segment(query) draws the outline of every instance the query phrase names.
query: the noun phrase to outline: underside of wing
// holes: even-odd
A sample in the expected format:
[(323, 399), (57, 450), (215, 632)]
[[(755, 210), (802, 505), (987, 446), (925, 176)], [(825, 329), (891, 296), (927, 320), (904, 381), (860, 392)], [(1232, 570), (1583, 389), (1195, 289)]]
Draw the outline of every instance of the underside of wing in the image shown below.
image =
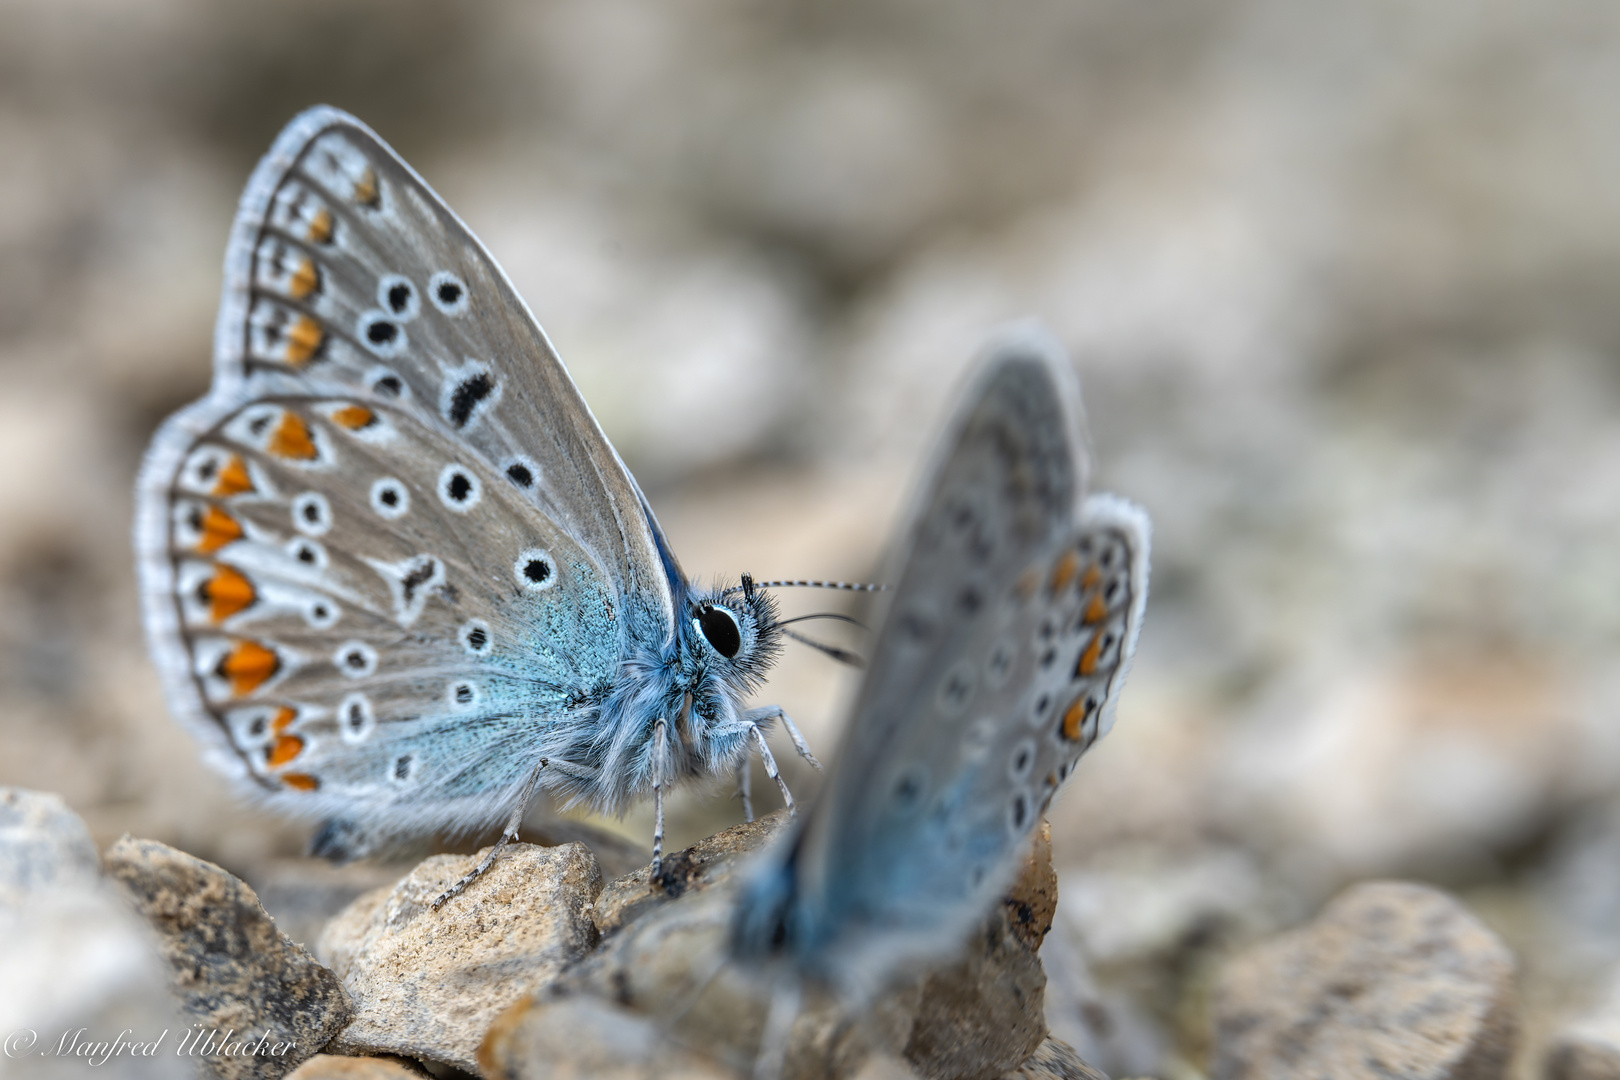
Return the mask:
[(304, 816), (360, 815), (403, 835), (449, 825), (481, 825), (504, 811), (535, 760), (565, 743), (568, 726), (586, 721), (617, 678), (622, 611), (604, 568), (502, 472), (408, 411), (367, 397), (262, 395), (233, 407), (210, 399), (178, 415), (160, 432), (148, 460), (149, 482), (164, 492), (141, 505), (142, 588), (148, 629), (174, 709), (211, 743), (216, 759), (280, 809)]
[(506, 477), (530, 502), (590, 552), (617, 585), (630, 628), (644, 639), (662, 641), (674, 625), (671, 583), (634, 481), (601, 431), (543, 332), (494, 259), (426, 183), (365, 125), (339, 111), (321, 106), (295, 118), (260, 165), (244, 194), (227, 256), (226, 283), (216, 335), (216, 393), (234, 402), (284, 393), (343, 395), (413, 413), (419, 422)]

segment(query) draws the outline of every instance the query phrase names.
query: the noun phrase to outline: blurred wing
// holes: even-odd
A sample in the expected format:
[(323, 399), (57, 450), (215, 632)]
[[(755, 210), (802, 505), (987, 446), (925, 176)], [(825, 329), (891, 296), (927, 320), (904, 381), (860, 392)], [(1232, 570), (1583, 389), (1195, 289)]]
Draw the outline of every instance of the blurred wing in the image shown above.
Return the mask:
[(1082, 500), (1087, 465), (1077, 379), (1059, 346), (1027, 330), (992, 353), (946, 441), (911, 527), (897, 590), (829, 786), (812, 812), (796, 854), (800, 906), (818, 975), (869, 990), (902, 964), (947, 950), (1006, 885), (1032, 827), (1081, 754), (1106, 730), (1137, 637), (1146, 591), (1148, 529), (1144, 514), (1108, 495)]

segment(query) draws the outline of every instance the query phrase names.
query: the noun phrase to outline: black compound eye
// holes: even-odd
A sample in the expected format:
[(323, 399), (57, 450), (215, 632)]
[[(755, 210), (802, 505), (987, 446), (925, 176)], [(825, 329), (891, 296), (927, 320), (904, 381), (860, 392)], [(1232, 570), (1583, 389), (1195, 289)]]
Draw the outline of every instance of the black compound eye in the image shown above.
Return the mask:
[(704, 605), (699, 609), (696, 619), (707, 641), (718, 653), (727, 658), (734, 658), (740, 650), (742, 642), (740, 626), (735, 615), (726, 607), (715, 605)]

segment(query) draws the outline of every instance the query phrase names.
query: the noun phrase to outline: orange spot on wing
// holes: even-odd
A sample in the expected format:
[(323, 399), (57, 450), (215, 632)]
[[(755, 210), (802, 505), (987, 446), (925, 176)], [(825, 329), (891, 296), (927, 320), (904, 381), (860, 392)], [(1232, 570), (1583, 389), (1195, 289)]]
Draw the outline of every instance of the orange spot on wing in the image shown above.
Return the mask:
[(299, 460), (314, 460), (318, 455), (309, 426), (300, 416), (290, 410), (284, 412), (280, 422), (270, 438), (267, 449), (274, 456)]
[(1107, 605), (1100, 594), (1092, 597), (1083, 614), (1083, 622), (1088, 625), (1096, 624), (1106, 618), (1108, 611)]
[(326, 335), (318, 322), (309, 315), (300, 315), (296, 322), (286, 331), (287, 349), (286, 359), (288, 363), (295, 367), (301, 367), (311, 361), (324, 345)]
[(218, 670), (221, 675), (230, 680), (233, 693), (237, 696), (246, 696), (274, 675), (279, 668), (280, 661), (274, 651), (253, 641), (241, 641), (221, 660)]
[(1082, 676), (1090, 676), (1096, 671), (1102, 648), (1103, 633), (1099, 631), (1094, 633), (1089, 644), (1079, 658), (1075, 674)]
[(357, 202), (363, 205), (374, 208), (380, 204), (378, 180), (374, 171), (368, 167), (354, 187), (354, 197)]
[(217, 624), (252, 605), (256, 599), (256, 591), (250, 581), (239, 571), (227, 565), (216, 564), (214, 576), (204, 586), (211, 605), (211, 619)]
[(300, 773), (287, 773), (280, 777), (281, 781), (288, 786), (301, 791), (313, 791), (319, 789), (320, 781), (312, 775)]
[(297, 715), (296, 710), (290, 707), (282, 706), (271, 722), (272, 731), (279, 735), (295, 720)]
[(339, 425), (352, 431), (356, 431), (367, 427), (375, 422), (375, 415), (371, 410), (361, 405), (351, 404), (340, 409), (332, 414), (332, 420)]
[(320, 282), (320, 271), (312, 259), (305, 258), (302, 262), (293, 276), (290, 283), (290, 293), (294, 299), (304, 300), (319, 288)]
[(296, 735), (281, 735), (272, 746), (268, 754), (267, 763), (269, 767), (275, 768), (290, 762), (301, 753), (305, 745), (304, 739)]
[(1049, 582), (1049, 590), (1053, 593), (1061, 592), (1073, 579), (1079, 568), (1079, 555), (1075, 552), (1071, 550), (1064, 552), (1053, 568)]
[(1102, 581), (1102, 572), (1096, 563), (1089, 564), (1081, 577), (1081, 589), (1090, 589), (1095, 587)]
[(307, 237), (310, 242), (324, 245), (331, 241), (334, 230), (333, 215), (329, 209), (322, 207), (316, 211), (310, 222)]
[(1086, 703), (1088, 695), (1083, 692), (1068, 708), (1064, 714), (1061, 728), (1063, 737), (1070, 741), (1080, 741), (1082, 729), (1087, 713)]
[(242, 527), (236, 520), (218, 508), (210, 506), (205, 511), (200, 528), (201, 536), (196, 545), (198, 551), (205, 554), (211, 554), (240, 538), (244, 535)]
[(254, 491), (254, 485), (245, 465), (239, 456), (233, 454), (220, 471), (212, 494), (217, 497), (228, 497)]

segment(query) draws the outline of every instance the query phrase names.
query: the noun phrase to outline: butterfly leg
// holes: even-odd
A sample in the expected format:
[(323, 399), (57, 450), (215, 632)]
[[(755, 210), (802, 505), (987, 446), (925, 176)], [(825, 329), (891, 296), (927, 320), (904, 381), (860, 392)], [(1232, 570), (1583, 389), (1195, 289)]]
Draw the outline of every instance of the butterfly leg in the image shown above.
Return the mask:
[(796, 805), (790, 790), (782, 777), (765, 737), (763, 729), (756, 724), (749, 729), (756, 743), (767, 774), (777, 785), (791, 816), (796, 814)]
[(780, 720), (796, 750), (805, 761), (818, 771), (823, 771), (823, 766), (810, 749), (806, 740), (794, 722), (780, 706), (767, 706), (758, 709), (750, 710), (744, 719), (756, 725), (756, 730), (764, 722), (771, 720)]
[(500, 838), (476, 867), (433, 901), (432, 908), (437, 911), (449, 900), (463, 891), (469, 885), (488, 870), (504, 847), (517, 837), (524, 816), (533, 797), (542, 772), (550, 764), (547, 758), (541, 758), (529, 774), (519, 799)]
[(754, 815), (751, 794), (751, 762), (745, 754), (738, 768), (738, 795), (741, 800), (746, 822), (754, 822)]
[(650, 879), (655, 882), (661, 872), (661, 860), (664, 836), (664, 815), (663, 796), (664, 760), (667, 749), (667, 723), (662, 717), (654, 723), (653, 787), (655, 818)]

